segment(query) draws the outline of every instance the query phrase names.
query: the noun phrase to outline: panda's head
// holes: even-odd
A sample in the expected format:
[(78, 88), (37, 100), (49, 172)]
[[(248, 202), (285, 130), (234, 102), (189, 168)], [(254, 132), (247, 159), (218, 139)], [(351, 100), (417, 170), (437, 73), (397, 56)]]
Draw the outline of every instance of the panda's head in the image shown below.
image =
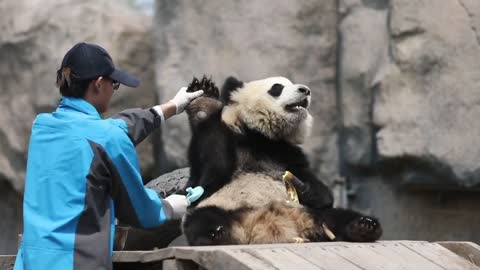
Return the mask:
[(313, 119), (308, 110), (311, 100), (311, 91), (307, 86), (300, 84), (293, 84), (289, 79), (282, 77), (274, 77), (243, 83), (231, 77), (227, 79), (222, 91), (222, 97), (227, 104), (224, 108), (222, 115), (223, 121), (231, 128), (235, 131), (241, 133), (246, 128), (256, 131), (271, 139), (277, 140), (282, 139), (290, 142), (294, 144), (300, 144), (304, 142), (305, 138), (309, 135)]

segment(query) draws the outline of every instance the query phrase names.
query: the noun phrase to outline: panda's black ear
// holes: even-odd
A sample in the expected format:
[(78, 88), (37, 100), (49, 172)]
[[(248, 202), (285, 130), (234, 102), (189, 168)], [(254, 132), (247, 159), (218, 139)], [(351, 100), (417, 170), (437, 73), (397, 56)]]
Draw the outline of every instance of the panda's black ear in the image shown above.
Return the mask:
[(229, 76), (225, 81), (222, 87), (221, 92), (221, 100), (226, 104), (230, 103), (230, 97), (232, 92), (237, 90), (238, 89), (243, 87), (244, 83), (236, 78), (232, 76)]

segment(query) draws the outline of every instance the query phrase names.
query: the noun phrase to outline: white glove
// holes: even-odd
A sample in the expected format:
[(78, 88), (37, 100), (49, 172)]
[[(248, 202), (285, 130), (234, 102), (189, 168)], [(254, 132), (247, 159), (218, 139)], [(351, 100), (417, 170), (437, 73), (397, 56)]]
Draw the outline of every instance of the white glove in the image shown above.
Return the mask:
[(182, 87), (180, 89), (175, 96), (170, 102), (173, 102), (176, 106), (176, 114), (183, 112), (185, 108), (190, 102), (196, 98), (201, 96), (204, 92), (203, 90), (199, 90), (194, 92), (185, 92), (187, 91), (187, 87)]
[(165, 200), (169, 203), (172, 208), (173, 213), (172, 214), (172, 218), (175, 219), (181, 219), (186, 212), (187, 208), (190, 204), (190, 202), (185, 195), (173, 194), (163, 199)]

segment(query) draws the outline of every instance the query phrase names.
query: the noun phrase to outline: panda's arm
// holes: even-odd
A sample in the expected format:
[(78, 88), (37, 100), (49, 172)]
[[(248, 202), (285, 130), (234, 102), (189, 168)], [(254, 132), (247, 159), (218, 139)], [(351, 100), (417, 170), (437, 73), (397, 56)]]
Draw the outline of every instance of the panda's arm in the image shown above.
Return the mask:
[(277, 151), (276, 156), (281, 157), (281, 162), (286, 165), (286, 170), (290, 171), (294, 175), (305, 184), (305, 189), (302, 194), (299, 194), (300, 203), (311, 208), (329, 208), (333, 206), (333, 194), (327, 185), (316, 176), (310, 168), (308, 158), (300, 147), (291, 145), (290, 143), (283, 143), (276, 147)]
[(329, 208), (333, 207), (333, 196), (332, 192), (328, 186), (326, 185), (318, 178), (315, 175), (310, 169), (306, 168), (300, 168), (289, 168), (290, 172), (302, 181), (305, 185), (303, 192), (299, 192), (299, 197), (300, 203), (304, 205), (309, 207), (318, 209)]

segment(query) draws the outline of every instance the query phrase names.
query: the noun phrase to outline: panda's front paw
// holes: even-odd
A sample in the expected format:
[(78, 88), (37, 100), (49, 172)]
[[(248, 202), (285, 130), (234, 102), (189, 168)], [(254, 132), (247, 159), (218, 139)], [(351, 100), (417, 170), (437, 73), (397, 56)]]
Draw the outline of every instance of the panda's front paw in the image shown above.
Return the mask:
[(203, 90), (204, 94), (190, 102), (186, 109), (187, 114), (193, 127), (196, 127), (197, 124), (202, 123), (208, 120), (213, 116), (218, 116), (218, 112), (221, 112), (223, 105), (219, 98), (219, 91), (217, 87), (213, 81), (205, 76), (199, 81), (195, 76), (192, 81), (187, 88), (187, 92), (194, 92), (199, 90)]
[(320, 183), (305, 183), (301, 181), (301, 180), (294, 176), (291, 182), (297, 192), (300, 203), (305, 206), (316, 209), (327, 209), (333, 207), (333, 196), (328, 188)]
[(373, 242), (379, 239), (382, 234), (382, 230), (381, 226), (379, 222), (376, 218), (367, 216), (361, 216), (356, 218), (348, 224), (346, 229), (347, 237), (349, 241), (360, 242)]
[(194, 77), (187, 89), (187, 92), (194, 92), (199, 90), (203, 90), (204, 92), (203, 97), (210, 97), (218, 99), (219, 97), (219, 92), (218, 88), (212, 80), (204, 75), (201, 81)]

